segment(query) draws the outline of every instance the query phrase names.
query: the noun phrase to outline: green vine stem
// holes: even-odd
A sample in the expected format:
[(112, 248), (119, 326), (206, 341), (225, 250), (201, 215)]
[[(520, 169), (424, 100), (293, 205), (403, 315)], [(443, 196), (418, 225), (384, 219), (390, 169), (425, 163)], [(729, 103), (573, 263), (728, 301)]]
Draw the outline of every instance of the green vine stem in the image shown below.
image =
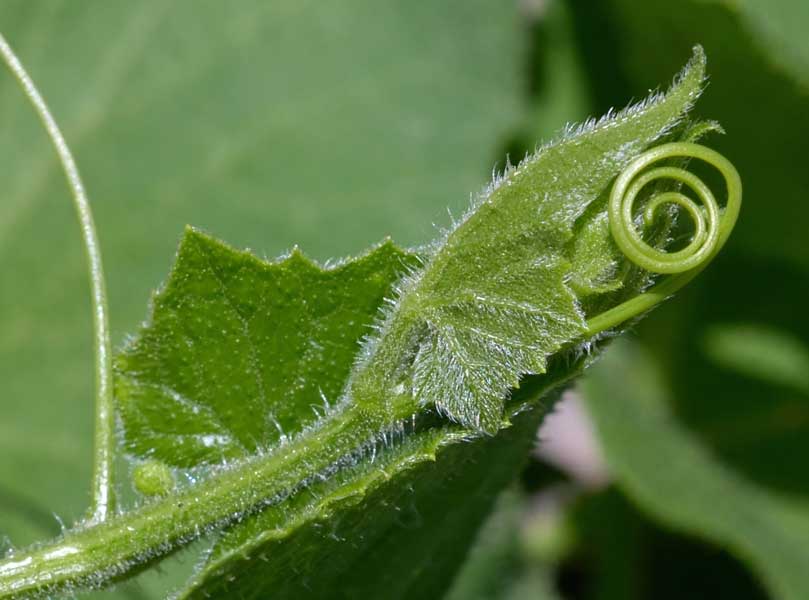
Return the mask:
[[(210, 532), (239, 521), (265, 507), (282, 501), (297, 490), (315, 473), (322, 472), (361, 449), (397, 423), (411, 423), (415, 413), (421, 409), (409, 394), (401, 394), (370, 409), (361, 403), (345, 403), (325, 419), (319, 428), (309, 430), (269, 454), (255, 456), (207, 478), (203, 485), (195, 484), (167, 497), (156, 499), (102, 523), (78, 528), (49, 543), (10, 556), (0, 562), (0, 600), (47, 597), (85, 587), (98, 587), (137, 571), (139, 567), (168, 554), (178, 547)], [(573, 377), (575, 372), (560, 377), (536, 378), (526, 386), (525, 399), (512, 409), (512, 418), (529, 406), (535, 407), (541, 398)], [(471, 432), (458, 428), (457, 437), (467, 439)]]
[[(42, 596), (83, 586), (100, 586), (168, 553), (179, 546), (211, 531), (239, 520), (294, 493), (311, 475), (337, 464), (397, 422), (409, 421), (421, 408), (409, 394), (380, 394), (378, 387), (366, 387), (363, 376), (350, 383), (352, 390), (362, 399), (352, 403), (344, 403), (322, 421), (320, 427), (307, 431), (269, 454), (256, 456), (208, 478), (203, 485), (197, 484), (166, 497), (158, 498), (104, 523), (81, 526), (52, 542), (0, 561), (0, 600)], [(715, 205), (715, 217), (703, 215), (704, 226), (697, 223), (695, 239), (715, 240), (714, 245), (702, 252), (703, 261), (665, 281), (652, 290), (594, 318), (590, 323), (591, 335), (617, 325), (649, 308), (672, 293), (695, 275), (723, 244), (738, 215), (742, 187), (735, 170), (723, 157), (708, 149), (692, 144), (667, 144), (644, 154), (616, 179), (610, 211), (611, 217), (631, 214), (634, 196), (651, 178), (642, 176), (633, 187), (632, 181), (653, 161), (676, 156), (691, 156), (710, 162), (726, 176), (729, 198), (724, 210), (719, 209), (709, 191), (685, 171), (649, 171), (657, 176), (671, 176), (697, 188), (697, 193)], [(663, 260), (669, 272), (683, 268), (681, 264), (646, 250), (647, 258), (640, 258), (636, 248), (630, 249), (626, 241), (632, 234), (615, 240), (633, 261), (646, 261), (648, 257)], [(566, 381), (541, 379), (531, 390), (530, 403)], [(389, 365), (400, 360), (383, 354), (377, 356), (366, 371), (387, 373)], [(649, 202), (652, 212), (665, 201), (672, 201), (681, 206), (692, 200), (669, 193)], [(719, 225), (716, 234), (708, 231), (711, 223)], [(366, 396), (382, 400), (368, 403)], [(390, 333), (397, 338), (407, 332)], [(693, 215), (700, 209), (686, 209)], [(616, 231), (622, 225), (613, 221)]]
[(41, 547), (0, 560), (0, 599), (4, 600), (42, 596), (67, 591), (76, 586), (99, 586), (169, 552), (179, 546), (211, 531), (237, 521), (265, 506), (281, 501), (293, 492), (314, 473), (322, 472), (359, 448), (395, 422), (408, 419), (418, 407), (406, 396), (400, 396), (398, 401), (373, 411), (356, 404), (348, 405), (325, 420), (320, 427), (304, 433), (276, 451), (264, 456), (256, 456), (206, 479), (203, 485), (193, 485), (166, 498), (154, 501), (102, 523), (68, 532), (60, 539)]
[[(37, 90), (4, 39), (0, 35), (0, 53), (36, 109), (61, 160), (74, 197), (89, 260), (96, 336), (97, 418), (93, 518), (55, 540), (0, 559), (0, 600), (45, 596), (83, 586), (99, 586), (133, 572), (190, 541), (295, 494), (314, 474), (322, 473), (375, 440), (388, 429), (424, 409), (418, 401), (395, 385), (418, 325), (413, 310), (403, 309), (386, 334), (392, 339), (383, 340), (349, 384), (350, 395), (315, 427), (268, 453), (258, 455), (213, 474), (203, 482), (164, 497), (159, 496), (124, 514), (113, 515), (111, 468), (113, 447), (113, 422), (110, 349), (106, 299), (100, 252), (87, 198), (74, 161), (61, 134)], [(617, 244), (630, 260), (651, 271), (670, 275), (665, 281), (643, 294), (591, 319), (583, 341), (641, 314), (679, 289), (699, 273), (723, 246), (739, 214), (742, 187), (737, 172), (725, 158), (710, 149), (691, 143), (664, 144), (641, 155), (615, 180), (609, 210), (611, 232)], [(634, 201), (645, 184), (662, 177), (672, 178), (690, 188), (700, 199), (702, 207), (680, 192), (666, 192), (648, 201), (644, 215), (649, 223), (661, 206), (674, 202), (695, 220), (694, 239), (682, 251), (667, 253), (647, 246), (633, 226)], [(728, 199), (722, 210), (709, 189), (686, 170), (666, 166), (647, 170), (652, 163), (676, 157), (697, 158), (715, 166), (726, 180)], [(567, 381), (541, 377), (527, 384), (526, 391), (534, 403), (551, 389)], [(470, 434), (459, 427), (459, 435)]]
[(112, 357), (108, 318), (108, 304), (99, 243), (88, 199), (76, 163), (62, 134), (38, 90), (4, 37), (0, 33), (0, 55), (31, 103), (44, 127), (60, 161), (71, 191), (81, 230), (83, 242), (88, 262), (94, 330), (95, 362), (95, 423), (94, 462), (90, 522), (98, 523), (106, 520), (115, 510), (115, 501), (113, 487), (113, 455), (115, 446), (114, 431), (115, 419), (113, 402)]
[[(638, 156), (617, 178), (612, 189), (609, 202), (609, 220), (612, 237), (620, 249), (630, 261), (651, 272), (672, 275), (646, 292), (588, 320), (587, 337), (591, 337), (621, 324), (649, 310), (679, 290), (700, 273), (723, 247), (735, 225), (740, 211), (742, 195), (742, 184), (737, 170), (725, 157), (710, 148), (690, 142), (677, 142), (660, 145)], [(643, 222), (649, 226), (654, 220), (657, 211), (666, 204), (673, 204), (681, 207), (694, 222), (694, 234), (689, 244), (679, 251), (668, 253), (646, 244), (634, 225), (634, 205), (638, 195), (647, 184), (662, 178), (670, 178), (691, 189), (700, 201), (701, 206), (685, 193), (672, 191), (662, 193), (650, 199), (643, 212)], [(652, 164), (671, 158), (697, 158), (716, 168), (725, 180), (727, 197), (725, 208), (720, 208), (713, 193), (698, 177), (682, 168), (666, 166), (649, 169)]]

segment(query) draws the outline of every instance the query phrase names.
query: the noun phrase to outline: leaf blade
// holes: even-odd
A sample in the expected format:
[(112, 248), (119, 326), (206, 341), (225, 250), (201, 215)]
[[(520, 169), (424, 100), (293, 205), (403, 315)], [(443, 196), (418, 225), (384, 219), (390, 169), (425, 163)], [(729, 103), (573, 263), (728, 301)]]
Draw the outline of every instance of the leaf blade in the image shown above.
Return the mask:
[(325, 270), (295, 251), (279, 262), (266, 263), (245, 252), (237, 252), (192, 228), (186, 231), (168, 283), (155, 295), (153, 312), (137, 338), (116, 358), (116, 392), (128, 451), (141, 458), (156, 458), (176, 467), (190, 468), (246, 457), (310, 426), (327, 408), (324, 403), (337, 398), (354, 361), (360, 339), (369, 332), (383, 299), (390, 294), (392, 283), (418, 259), (386, 242), (362, 256)]

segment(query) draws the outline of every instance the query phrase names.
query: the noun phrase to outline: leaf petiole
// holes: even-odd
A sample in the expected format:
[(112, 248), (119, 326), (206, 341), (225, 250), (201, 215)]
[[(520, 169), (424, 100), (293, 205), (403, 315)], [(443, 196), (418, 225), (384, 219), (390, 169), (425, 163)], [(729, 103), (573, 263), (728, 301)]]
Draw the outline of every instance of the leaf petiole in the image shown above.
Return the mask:
[(3, 35), (0, 33), (0, 55), (30, 102), (40, 120), (57, 155), (71, 191), (81, 230), (81, 235), (87, 258), (91, 291), (92, 316), (94, 329), (95, 369), (95, 423), (94, 462), (92, 488), (92, 502), (89, 519), (93, 523), (104, 522), (115, 510), (115, 500), (113, 486), (113, 461), (115, 445), (114, 424), (112, 355), (109, 328), (107, 295), (99, 242), (87, 195), (74, 159), (65, 139), (38, 90)]

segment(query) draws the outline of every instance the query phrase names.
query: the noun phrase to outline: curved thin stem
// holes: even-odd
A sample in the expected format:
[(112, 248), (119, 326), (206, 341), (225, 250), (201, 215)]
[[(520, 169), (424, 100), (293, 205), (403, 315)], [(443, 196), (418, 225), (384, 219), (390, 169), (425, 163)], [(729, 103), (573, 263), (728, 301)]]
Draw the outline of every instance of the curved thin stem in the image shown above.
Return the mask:
[(43, 125), (60, 161), (72, 194), (81, 229), (82, 237), (88, 262), (94, 330), (95, 362), (95, 436), (94, 464), (92, 492), (91, 522), (102, 522), (113, 512), (115, 503), (112, 482), (114, 442), (114, 421), (111, 346), (108, 319), (108, 304), (99, 243), (89, 203), (76, 163), (62, 134), (38, 90), (4, 37), (0, 33), (0, 54), (3, 60), (20, 85)]

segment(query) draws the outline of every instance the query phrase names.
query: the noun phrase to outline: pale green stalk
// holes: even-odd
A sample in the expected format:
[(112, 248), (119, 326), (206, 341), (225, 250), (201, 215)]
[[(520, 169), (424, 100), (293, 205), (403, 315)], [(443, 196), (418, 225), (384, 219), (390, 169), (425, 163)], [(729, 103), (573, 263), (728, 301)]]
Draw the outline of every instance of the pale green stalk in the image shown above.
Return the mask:
[(33, 82), (4, 37), (0, 33), (0, 55), (20, 85), (43, 125), (60, 161), (69, 185), (80, 224), (82, 237), (88, 261), (94, 331), (95, 363), (95, 423), (94, 462), (90, 522), (103, 522), (116, 510), (113, 486), (114, 420), (112, 366), (112, 357), (108, 317), (108, 304), (99, 243), (88, 199), (76, 163), (60, 130)]

